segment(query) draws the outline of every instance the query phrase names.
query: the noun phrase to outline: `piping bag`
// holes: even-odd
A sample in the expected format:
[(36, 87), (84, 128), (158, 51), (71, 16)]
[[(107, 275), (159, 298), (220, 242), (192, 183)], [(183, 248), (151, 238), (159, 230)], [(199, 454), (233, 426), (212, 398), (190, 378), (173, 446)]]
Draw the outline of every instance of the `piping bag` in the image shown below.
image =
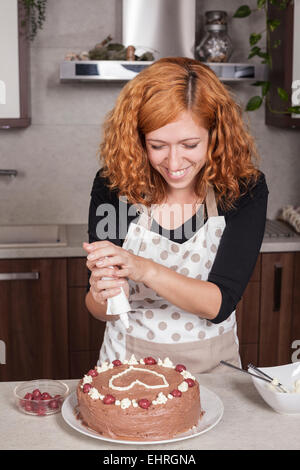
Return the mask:
[[(109, 297), (107, 300), (107, 308), (106, 315), (120, 315), (120, 319), (126, 328), (128, 328), (129, 324), (127, 312), (130, 312), (131, 308), (126, 295), (122, 287), (121, 287), (121, 292), (113, 297)], [(102, 277), (102, 280), (109, 280), (114, 279), (109, 277)], [(108, 266), (109, 268), (114, 269), (114, 266)]]

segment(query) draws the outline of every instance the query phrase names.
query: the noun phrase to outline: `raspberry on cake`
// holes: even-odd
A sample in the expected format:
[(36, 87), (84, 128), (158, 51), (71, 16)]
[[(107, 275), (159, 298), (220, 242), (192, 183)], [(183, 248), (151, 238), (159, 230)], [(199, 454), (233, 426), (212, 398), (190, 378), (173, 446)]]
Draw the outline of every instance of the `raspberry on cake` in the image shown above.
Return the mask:
[(168, 357), (163, 360), (147, 357), (138, 360), (132, 355), (130, 359), (122, 361), (116, 359), (112, 363), (104, 362), (88, 372), (78, 384), (77, 391), (79, 417), (86, 426), (104, 436), (116, 439), (137, 440), (158, 440), (169, 439), (190, 429), (197, 424), (204, 412), (201, 408), (199, 384), (195, 378), (188, 372), (183, 364), (174, 365)]

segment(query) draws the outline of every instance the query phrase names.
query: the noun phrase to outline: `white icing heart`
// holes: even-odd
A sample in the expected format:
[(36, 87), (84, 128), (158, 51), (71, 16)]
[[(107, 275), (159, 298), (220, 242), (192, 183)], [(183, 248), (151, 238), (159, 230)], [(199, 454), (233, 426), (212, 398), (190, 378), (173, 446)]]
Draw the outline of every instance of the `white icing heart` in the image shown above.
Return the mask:
[[(111, 377), (109, 381), (109, 387), (115, 390), (124, 391), (124, 390), (128, 390), (135, 386), (136, 384), (143, 385), (145, 388), (152, 389), (168, 387), (169, 385), (164, 375), (151, 370), (130, 366), (129, 368), (122, 372)], [(113, 385), (114, 380), (126, 374), (132, 370), (148, 372), (147, 373), (154, 375), (155, 375), (159, 377), (163, 380), (163, 386), (162, 384), (158, 385), (148, 385), (142, 382), (137, 379), (130, 384), (130, 385), (123, 387), (118, 387)]]

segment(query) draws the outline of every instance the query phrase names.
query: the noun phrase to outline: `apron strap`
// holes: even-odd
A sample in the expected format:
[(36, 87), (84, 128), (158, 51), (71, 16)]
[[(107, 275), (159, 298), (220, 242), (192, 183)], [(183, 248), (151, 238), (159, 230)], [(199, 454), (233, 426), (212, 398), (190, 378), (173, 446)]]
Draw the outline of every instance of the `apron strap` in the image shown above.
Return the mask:
[(207, 217), (215, 217), (219, 215), (218, 212), (215, 195), (214, 190), (212, 186), (208, 186), (205, 201), (207, 213)]

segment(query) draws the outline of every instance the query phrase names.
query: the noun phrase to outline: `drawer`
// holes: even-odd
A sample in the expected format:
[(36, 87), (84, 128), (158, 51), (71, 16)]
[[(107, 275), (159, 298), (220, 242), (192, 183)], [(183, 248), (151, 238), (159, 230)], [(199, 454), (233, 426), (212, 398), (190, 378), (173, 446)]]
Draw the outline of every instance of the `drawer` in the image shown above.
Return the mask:
[(79, 258), (69, 258), (67, 261), (67, 269), (68, 283), (68, 287), (87, 287), (88, 283), (88, 270), (86, 266), (86, 257), (81, 257)]

